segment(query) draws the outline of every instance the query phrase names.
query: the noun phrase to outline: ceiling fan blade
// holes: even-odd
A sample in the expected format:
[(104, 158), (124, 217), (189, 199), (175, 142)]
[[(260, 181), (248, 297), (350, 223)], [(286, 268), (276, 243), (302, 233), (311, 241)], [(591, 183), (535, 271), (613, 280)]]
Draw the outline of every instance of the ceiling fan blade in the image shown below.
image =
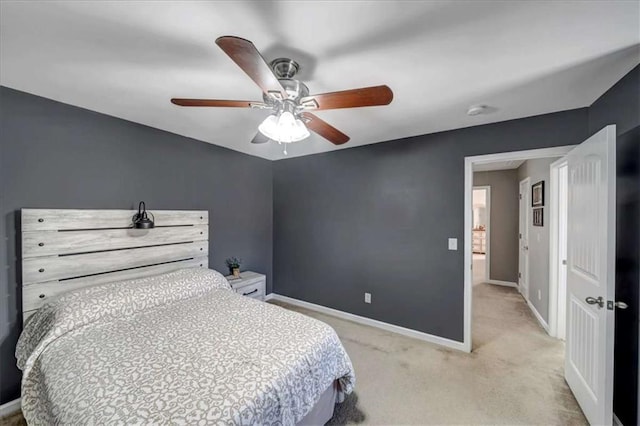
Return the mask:
[(257, 101), (224, 100), (206, 99), (196, 99), (176, 98), (172, 98), (171, 101), (175, 105), (191, 107), (238, 107), (242, 108), (261, 107), (265, 103)]
[(332, 109), (348, 108), (372, 106), (389, 105), (393, 99), (393, 93), (391, 89), (385, 85), (370, 87), (328, 93), (309, 96), (301, 99), (300, 104), (309, 109), (325, 110)]
[(344, 144), (350, 140), (349, 136), (348, 136), (315, 115), (307, 112), (301, 114), (304, 119), (306, 127), (313, 131), (336, 145)]
[(286, 98), (286, 92), (269, 66), (251, 41), (233, 36), (221, 36), (215, 42), (265, 93), (274, 95), (282, 98)]
[(251, 143), (254, 144), (261, 144), (269, 142), (270, 140), (267, 136), (263, 135), (259, 130), (253, 139), (252, 139)]

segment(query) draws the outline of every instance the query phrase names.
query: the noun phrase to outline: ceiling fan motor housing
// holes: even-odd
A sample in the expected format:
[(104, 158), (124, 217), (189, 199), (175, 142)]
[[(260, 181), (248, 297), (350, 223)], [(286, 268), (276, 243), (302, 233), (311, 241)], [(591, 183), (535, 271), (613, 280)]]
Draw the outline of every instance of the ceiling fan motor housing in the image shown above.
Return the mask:
[(278, 79), (293, 79), (298, 72), (300, 68), (299, 64), (293, 60), (288, 58), (278, 58), (271, 61), (270, 66), (274, 73)]

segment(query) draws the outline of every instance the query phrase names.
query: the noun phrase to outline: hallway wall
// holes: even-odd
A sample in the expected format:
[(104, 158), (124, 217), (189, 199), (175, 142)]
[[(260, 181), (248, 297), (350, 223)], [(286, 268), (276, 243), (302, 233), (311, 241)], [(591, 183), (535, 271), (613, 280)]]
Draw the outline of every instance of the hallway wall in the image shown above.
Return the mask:
[(544, 181), (543, 226), (533, 226), (531, 205), (528, 207), (530, 211), (528, 227), (529, 231), (529, 299), (542, 318), (548, 323), (549, 319), (549, 245), (550, 238), (549, 221), (549, 214), (550, 189), (549, 185), (550, 175), (550, 165), (559, 158), (527, 160), (518, 168), (518, 183), (529, 176), (531, 185)]
[(475, 172), (473, 176), (473, 186), (491, 186), (489, 242), (489, 260), (490, 264), (489, 279), (508, 282), (517, 283), (518, 264), (518, 175), (517, 169), (480, 172)]

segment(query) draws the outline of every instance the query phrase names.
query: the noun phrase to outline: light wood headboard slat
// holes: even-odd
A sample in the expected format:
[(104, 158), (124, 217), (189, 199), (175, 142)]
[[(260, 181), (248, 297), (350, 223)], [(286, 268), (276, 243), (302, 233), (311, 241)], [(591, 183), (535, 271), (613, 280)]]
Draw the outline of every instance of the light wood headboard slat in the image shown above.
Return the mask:
[(189, 243), (128, 249), (63, 256), (48, 256), (23, 259), (23, 285), (38, 282), (70, 278), (154, 264), (203, 256), (208, 254), (208, 240)]
[(181, 268), (204, 267), (208, 267), (208, 259), (206, 256), (188, 260), (138, 268), (91, 276), (60, 281), (56, 281), (40, 282), (23, 286), (23, 312), (39, 309), (49, 298), (65, 292), (76, 289), (115, 281), (128, 280), (170, 272)]
[(110, 250), (166, 244), (208, 240), (208, 225), (198, 225), (194, 226), (187, 226), (156, 228), (152, 230), (136, 229), (107, 229), (84, 231), (29, 231), (23, 233), (22, 246), (22, 253), (23, 259), (45, 256), (78, 253), (83, 253), (101, 250)]
[[(22, 231), (67, 230), (118, 228), (126, 228), (131, 226), (133, 215), (138, 211), (134, 210), (78, 210), (56, 209), (22, 209)], [(154, 216), (156, 227), (169, 226), (198, 225), (208, 225), (208, 211), (191, 211), (149, 210)]]
[(71, 290), (104, 283), (145, 277), (184, 268), (208, 267), (209, 216), (207, 211), (168, 210), (150, 210), (154, 217), (156, 228), (143, 230), (131, 228), (134, 210), (27, 209), (22, 209), (22, 268), (23, 320), (27, 318), (51, 297)]

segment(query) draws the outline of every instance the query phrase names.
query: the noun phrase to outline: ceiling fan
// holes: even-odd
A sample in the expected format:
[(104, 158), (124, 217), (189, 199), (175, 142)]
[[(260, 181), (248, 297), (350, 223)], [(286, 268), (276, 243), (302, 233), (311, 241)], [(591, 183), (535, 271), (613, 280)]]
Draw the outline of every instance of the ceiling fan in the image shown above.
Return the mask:
[(285, 144), (302, 140), (310, 136), (309, 129), (336, 145), (340, 145), (349, 141), (350, 137), (308, 111), (387, 105), (393, 100), (393, 93), (389, 87), (385, 85), (314, 95), (310, 95), (307, 86), (294, 78), (299, 70), (299, 64), (288, 58), (278, 58), (268, 64), (251, 41), (233, 36), (223, 36), (216, 39), (216, 44), (259, 86), (263, 93), (263, 101), (171, 98), (171, 102), (179, 106), (196, 107), (235, 107), (265, 109), (274, 111), (259, 125), (259, 131), (251, 142), (256, 144), (265, 143), (271, 140)]

